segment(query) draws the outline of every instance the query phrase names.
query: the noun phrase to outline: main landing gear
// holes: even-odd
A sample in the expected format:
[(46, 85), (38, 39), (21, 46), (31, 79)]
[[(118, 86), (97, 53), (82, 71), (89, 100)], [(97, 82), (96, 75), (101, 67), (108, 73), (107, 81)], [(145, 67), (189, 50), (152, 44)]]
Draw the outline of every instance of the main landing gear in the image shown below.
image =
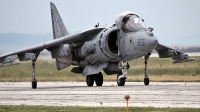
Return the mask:
[(144, 85), (149, 85), (149, 81), (148, 72), (147, 61), (150, 56), (150, 53), (144, 56), (145, 62), (144, 72), (145, 74), (144, 81)]
[(93, 86), (94, 82), (96, 83), (96, 86), (102, 86), (103, 84), (103, 76), (101, 72), (97, 73), (99, 74), (88, 75), (86, 76), (86, 80), (87, 86)]

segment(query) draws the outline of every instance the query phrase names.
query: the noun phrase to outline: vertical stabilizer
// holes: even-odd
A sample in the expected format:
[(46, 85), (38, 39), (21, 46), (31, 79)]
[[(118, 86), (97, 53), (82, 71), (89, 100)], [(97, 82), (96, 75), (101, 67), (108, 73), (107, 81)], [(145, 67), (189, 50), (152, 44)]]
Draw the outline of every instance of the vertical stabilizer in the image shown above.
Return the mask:
[(51, 2), (50, 5), (51, 9), (51, 13), (52, 23), (53, 35), (54, 39), (56, 39), (64, 36), (69, 35), (69, 33), (65, 27), (65, 26), (60, 16), (60, 14), (59, 14), (57, 9), (54, 3)]

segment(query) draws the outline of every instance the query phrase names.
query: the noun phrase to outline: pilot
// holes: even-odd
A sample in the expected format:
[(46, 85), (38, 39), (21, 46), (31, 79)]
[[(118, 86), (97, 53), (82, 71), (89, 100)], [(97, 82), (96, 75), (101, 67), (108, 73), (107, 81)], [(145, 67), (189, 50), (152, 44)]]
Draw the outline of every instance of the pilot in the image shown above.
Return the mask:
[(125, 16), (132, 15), (135, 13), (128, 11), (126, 12), (121, 13), (116, 19), (115, 22), (118, 27), (119, 28), (120, 28), (124, 29), (126, 26), (126, 22), (127, 22), (129, 18)]
[(121, 14), (120, 14), (115, 21), (116, 25), (125, 32), (134, 32), (140, 29), (145, 28), (146, 28), (145, 24), (143, 19), (142, 19), (138, 16), (132, 12), (125, 12)]
[[(120, 35), (124, 35), (126, 33), (131, 32), (135, 32), (141, 29), (142, 29), (146, 28), (145, 24), (143, 19), (142, 19), (137, 15), (135, 13), (128, 11), (129, 12), (124, 12), (122, 13), (116, 18), (115, 23), (118, 28), (122, 30), (119, 31), (123, 33), (120, 33)], [(119, 36), (116, 41), (116, 46), (119, 46), (117, 45), (121, 43), (118, 41), (124, 41), (126, 40), (119, 38), (122, 37), (128, 37), (126, 36)], [(130, 39), (130, 43), (132, 42), (132, 38), (133, 38), (131, 35)]]

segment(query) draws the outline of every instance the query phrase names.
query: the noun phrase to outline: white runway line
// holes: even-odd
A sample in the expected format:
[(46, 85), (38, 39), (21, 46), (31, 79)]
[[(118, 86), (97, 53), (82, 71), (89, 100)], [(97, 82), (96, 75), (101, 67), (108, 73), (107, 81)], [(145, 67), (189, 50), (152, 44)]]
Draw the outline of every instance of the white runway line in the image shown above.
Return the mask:
[(136, 107), (149, 107), (147, 106), (156, 107), (185, 107), (200, 108), (200, 83), (187, 82), (187, 83), (183, 82), (179, 83), (161, 82), (150, 82), (150, 86), (144, 86), (142, 82), (126, 82), (126, 85), (123, 87), (118, 87), (116, 82), (104, 82), (103, 87), (87, 87), (85, 82), (38, 82), (38, 88), (34, 90), (31, 87), (31, 82), (0, 82), (0, 105), (35, 105), (58, 106), (101, 106), (101, 101), (103, 106), (126, 106), (126, 102), (124, 98), (125, 94), (129, 94), (131, 98), (129, 100), (129, 106)]

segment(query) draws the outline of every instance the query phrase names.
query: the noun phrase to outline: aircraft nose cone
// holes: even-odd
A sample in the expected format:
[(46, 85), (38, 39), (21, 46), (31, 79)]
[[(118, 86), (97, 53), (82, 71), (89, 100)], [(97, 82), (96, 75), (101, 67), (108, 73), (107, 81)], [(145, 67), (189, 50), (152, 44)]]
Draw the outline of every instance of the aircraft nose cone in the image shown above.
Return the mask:
[(154, 37), (151, 37), (153, 41), (152, 40), (152, 44), (153, 48), (156, 48), (159, 43), (158, 44), (158, 39), (157, 38), (153, 36)]
[(158, 40), (154, 40), (153, 43), (153, 44), (158, 45)]
[(158, 40), (154, 35), (152, 32), (148, 31), (139, 31), (141, 32), (137, 32), (135, 35), (134, 33), (135, 37), (139, 37), (136, 39), (138, 39), (137, 46), (138, 49), (145, 52), (150, 52), (156, 48), (158, 44)]
[(147, 44), (150, 44), (148, 45), (150, 50), (151, 48), (152, 50), (156, 48), (158, 44), (158, 40), (154, 35), (152, 31), (146, 30), (145, 29), (146, 36)]
[(146, 37), (147, 41), (147, 45), (148, 44), (147, 46), (149, 47), (149, 50), (152, 50), (156, 48), (158, 44), (158, 39), (154, 36), (148, 36)]

